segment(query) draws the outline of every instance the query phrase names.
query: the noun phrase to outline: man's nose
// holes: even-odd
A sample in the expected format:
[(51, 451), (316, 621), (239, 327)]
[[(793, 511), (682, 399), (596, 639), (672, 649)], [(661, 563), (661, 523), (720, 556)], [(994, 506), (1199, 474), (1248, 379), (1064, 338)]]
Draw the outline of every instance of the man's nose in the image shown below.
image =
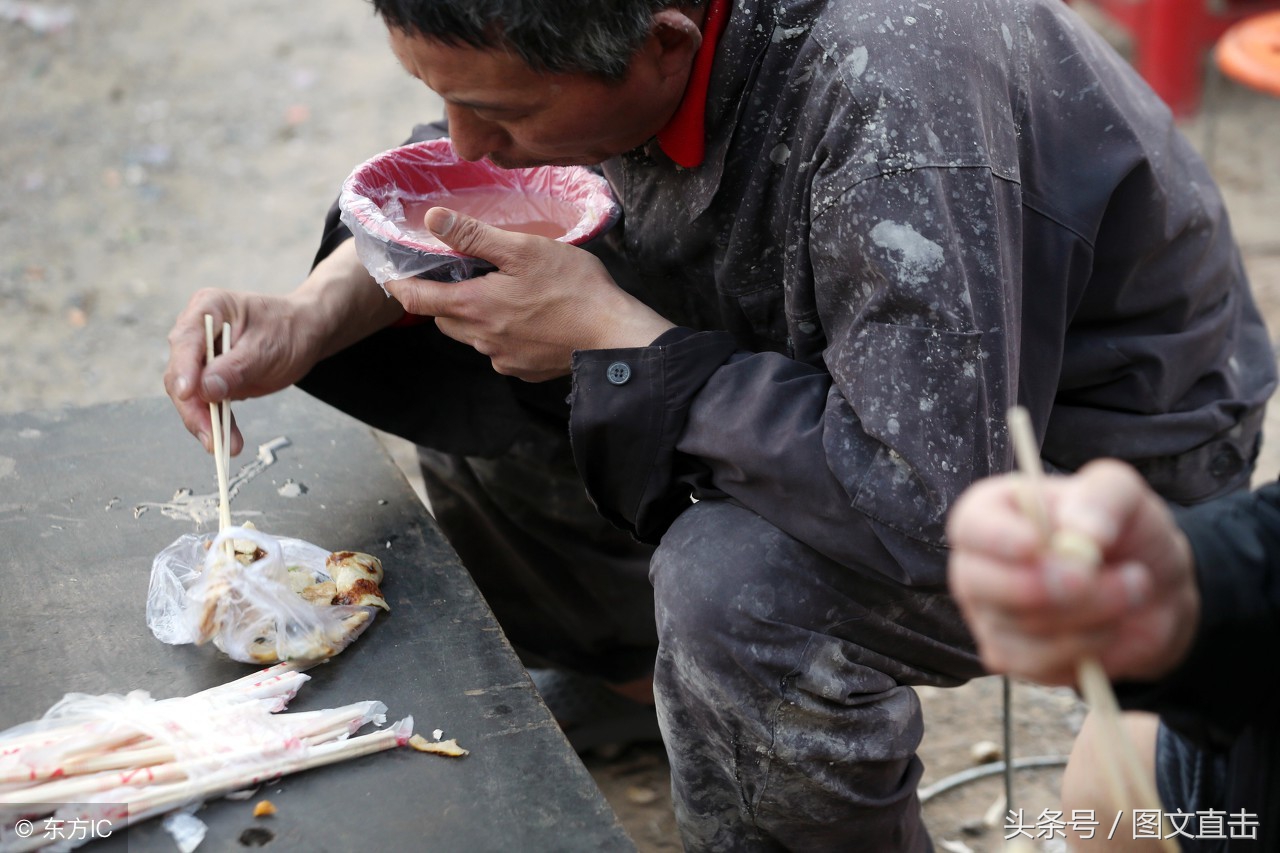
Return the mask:
[(500, 151), (509, 142), (509, 138), (504, 130), (496, 124), (479, 118), (470, 109), (449, 107), (447, 113), (450, 135), (455, 152), (462, 159), (468, 161), (477, 161), (492, 153)]

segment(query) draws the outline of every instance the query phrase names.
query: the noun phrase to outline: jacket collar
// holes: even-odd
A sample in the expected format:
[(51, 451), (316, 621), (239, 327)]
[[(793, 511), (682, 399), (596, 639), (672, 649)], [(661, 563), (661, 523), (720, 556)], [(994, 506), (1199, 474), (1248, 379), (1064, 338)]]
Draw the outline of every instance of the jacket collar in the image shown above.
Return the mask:
[(695, 56), (687, 88), (680, 104), (671, 120), (657, 134), (657, 141), (664, 154), (675, 163), (685, 168), (696, 168), (703, 163), (706, 147), (706, 119), (708, 95), (716, 49), (729, 16), (730, 0), (711, 0), (703, 24), (702, 42)]

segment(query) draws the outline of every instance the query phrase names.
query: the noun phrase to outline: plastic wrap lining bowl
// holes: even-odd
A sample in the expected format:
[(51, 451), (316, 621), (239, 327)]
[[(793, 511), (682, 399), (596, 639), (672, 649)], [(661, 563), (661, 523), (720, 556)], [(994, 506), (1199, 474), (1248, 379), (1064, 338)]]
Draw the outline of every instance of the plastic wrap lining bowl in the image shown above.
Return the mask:
[(467, 162), (458, 158), (447, 138), (411, 144), (383, 152), (357, 167), (344, 183), (339, 200), (342, 221), (354, 235), (358, 257), (378, 283), (415, 276), (442, 281), (458, 281), (491, 271), (494, 267), (481, 259), (459, 254), (430, 236), (422, 222), (424, 214), (433, 206), (449, 207), (498, 227), (549, 237), (578, 246), (606, 232), (621, 212), (604, 178), (583, 167), (550, 166), (509, 170), (499, 168), (488, 161)]

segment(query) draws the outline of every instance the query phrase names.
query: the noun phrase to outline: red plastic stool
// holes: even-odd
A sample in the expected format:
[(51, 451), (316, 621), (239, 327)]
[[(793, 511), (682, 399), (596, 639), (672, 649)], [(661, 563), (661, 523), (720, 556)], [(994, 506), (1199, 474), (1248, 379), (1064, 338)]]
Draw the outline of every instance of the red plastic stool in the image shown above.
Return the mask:
[(1244, 20), (1229, 28), (1217, 44), (1214, 55), (1217, 66), (1223, 75), (1242, 84), (1271, 95), (1280, 96), (1280, 12), (1270, 12)]

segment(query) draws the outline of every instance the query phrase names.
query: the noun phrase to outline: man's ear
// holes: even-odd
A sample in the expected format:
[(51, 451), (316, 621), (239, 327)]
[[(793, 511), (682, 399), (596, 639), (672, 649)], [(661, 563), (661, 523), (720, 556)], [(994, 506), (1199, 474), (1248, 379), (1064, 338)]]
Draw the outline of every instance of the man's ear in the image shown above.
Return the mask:
[(702, 34), (698, 21), (690, 17), (687, 11), (702, 12), (700, 8), (685, 10), (675, 7), (666, 7), (654, 13), (649, 36), (649, 48), (657, 65), (657, 70), (664, 76), (687, 76), (699, 47), (702, 43)]

